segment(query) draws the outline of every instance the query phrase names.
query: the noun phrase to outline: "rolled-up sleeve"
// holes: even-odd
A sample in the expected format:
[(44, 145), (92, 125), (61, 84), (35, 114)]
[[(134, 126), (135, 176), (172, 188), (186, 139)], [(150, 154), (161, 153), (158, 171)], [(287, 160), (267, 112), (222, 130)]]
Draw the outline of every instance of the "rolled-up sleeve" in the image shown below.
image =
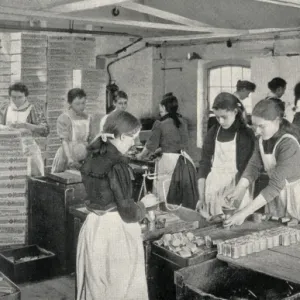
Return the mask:
[(160, 125), (161, 123), (160, 121), (156, 121), (153, 126), (150, 137), (149, 137), (148, 141), (147, 141), (145, 146), (148, 151), (153, 152), (158, 149), (160, 145), (161, 133), (161, 129)]
[(279, 196), (280, 193), (284, 188), (286, 184), (286, 180), (292, 182), (300, 179), (300, 150), (299, 146), (296, 141), (295, 141), (290, 138), (284, 138), (278, 145), (275, 152), (276, 160), (276, 165), (269, 175), (269, 183), (267, 187), (260, 192), (267, 202), (272, 201), (275, 197)]
[(128, 167), (125, 163), (119, 163), (114, 165), (112, 169), (108, 175), (110, 186), (114, 196), (119, 213), (123, 221), (127, 223), (134, 223), (140, 221), (145, 217), (146, 211), (145, 207), (142, 202), (135, 203), (132, 197), (132, 184)]
[(250, 184), (254, 182), (259, 176), (261, 173), (263, 169), (263, 163), (260, 152), (258, 140), (255, 142), (255, 146), (254, 151), (250, 159), (244, 172), (243, 173), (242, 178), (246, 178), (249, 182)]
[(71, 141), (72, 139), (72, 124), (70, 119), (66, 114), (62, 114), (58, 117), (57, 122), (57, 133), (60, 139), (66, 141)]

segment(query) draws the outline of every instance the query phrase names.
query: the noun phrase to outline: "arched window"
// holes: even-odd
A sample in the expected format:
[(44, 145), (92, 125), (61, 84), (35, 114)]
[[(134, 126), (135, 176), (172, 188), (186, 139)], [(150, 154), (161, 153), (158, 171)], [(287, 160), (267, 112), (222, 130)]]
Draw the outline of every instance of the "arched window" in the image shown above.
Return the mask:
[[(236, 91), (236, 84), (238, 80), (251, 80), (251, 70), (249, 64), (229, 64), (231, 65), (226, 64), (221, 66), (212, 67), (208, 68), (208, 77), (207, 92), (209, 107), (211, 109), (215, 98), (219, 93), (223, 91), (232, 93)], [(251, 95), (246, 99), (242, 101), (248, 113), (252, 113), (252, 107)]]

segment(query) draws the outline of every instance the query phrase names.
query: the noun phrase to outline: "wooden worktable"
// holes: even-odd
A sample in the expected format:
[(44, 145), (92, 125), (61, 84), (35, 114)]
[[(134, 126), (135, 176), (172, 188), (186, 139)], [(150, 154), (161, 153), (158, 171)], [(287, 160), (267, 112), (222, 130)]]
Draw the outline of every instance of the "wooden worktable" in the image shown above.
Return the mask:
[(274, 277), (298, 284), (300, 284), (300, 244), (295, 244), (295, 245), (275, 247), (258, 253), (254, 253), (245, 257), (242, 257), (238, 259), (234, 259), (222, 255), (218, 255), (217, 258), (230, 264), (245, 268), (265, 274)]

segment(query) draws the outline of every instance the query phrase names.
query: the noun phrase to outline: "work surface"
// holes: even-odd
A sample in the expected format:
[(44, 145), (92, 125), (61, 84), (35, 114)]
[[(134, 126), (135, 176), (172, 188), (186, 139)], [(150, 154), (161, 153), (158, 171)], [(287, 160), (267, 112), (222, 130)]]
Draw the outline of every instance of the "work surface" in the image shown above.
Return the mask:
[[(222, 255), (218, 255), (217, 258), (230, 264), (245, 268), (265, 274), (274, 277), (292, 282), (300, 285), (300, 244), (295, 244), (295, 245), (275, 247), (258, 253), (254, 253), (245, 257), (242, 257), (238, 259), (234, 259)], [(237, 236), (231, 236), (228, 238), (232, 238)], [(266, 224), (272, 225), (272, 223), (265, 223)], [(277, 223), (273, 223), (275, 225)]]

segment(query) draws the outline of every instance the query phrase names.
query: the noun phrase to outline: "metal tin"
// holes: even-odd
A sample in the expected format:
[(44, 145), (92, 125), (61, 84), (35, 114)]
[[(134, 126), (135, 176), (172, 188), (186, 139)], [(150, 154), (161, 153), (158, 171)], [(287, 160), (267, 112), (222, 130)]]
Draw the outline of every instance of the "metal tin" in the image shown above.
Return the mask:
[(276, 232), (273, 236), (273, 247), (276, 247), (280, 245), (280, 241), (279, 234), (276, 234)]
[(254, 213), (253, 216), (253, 221), (256, 223), (261, 223), (262, 221), (262, 217), (263, 215), (259, 213)]
[(232, 244), (231, 247), (231, 257), (234, 259), (238, 259), (240, 256), (240, 248), (238, 244)]
[(290, 235), (290, 244), (296, 244), (297, 242), (297, 236), (296, 232), (291, 232)]
[(297, 241), (300, 242), (300, 231), (298, 230), (296, 231)]
[(266, 237), (267, 241), (267, 248), (269, 249), (273, 248), (274, 244), (273, 246), (273, 236), (269, 235)]
[(240, 243), (240, 256), (243, 257), (247, 256), (247, 244), (246, 243), (242, 243), (241, 245)]
[(251, 241), (250, 240), (247, 244), (247, 253), (248, 255), (253, 253), (254, 251), (253, 242)]
[(289, 233), (283, 233), (282, 235), (281, 233), (280, 240), (280, 244), (283, 246), (289, 246), (290, 244), (290, 237)]
[(267, 239), (265, 237), (261, 237), (259, 238), (260, 246), (260, 251), (268, 250), (267, 249)]
[(217, 244), (217, 248), (218, 254), (222, 255), (223, 253), (223, 248), (224, 242), (223, 241)]
[(260, 240), (259, 239), (255, 239), (253, 243), (253, 252), (256, 253), (260, 252)]

